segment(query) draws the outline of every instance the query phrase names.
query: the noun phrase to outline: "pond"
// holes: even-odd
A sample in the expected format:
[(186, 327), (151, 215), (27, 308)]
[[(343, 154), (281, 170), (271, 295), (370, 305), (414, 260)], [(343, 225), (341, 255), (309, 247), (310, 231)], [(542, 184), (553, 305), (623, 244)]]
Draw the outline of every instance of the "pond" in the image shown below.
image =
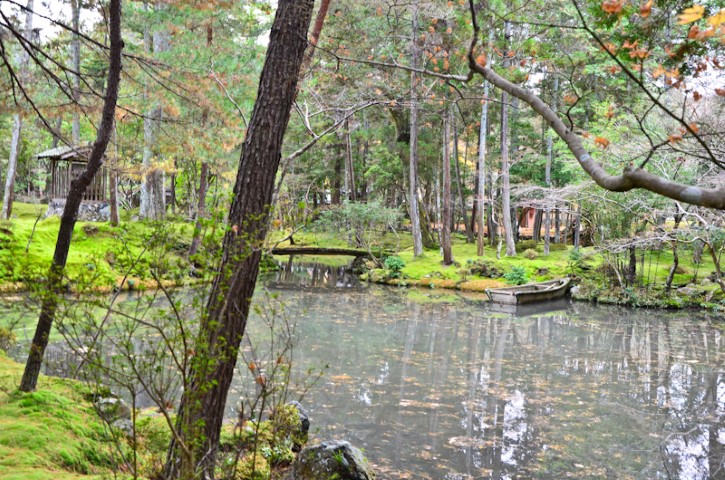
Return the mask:
[[(557, 310), (520, 316), (492, 312), (483, 299), (449, 292), (361, 285), (340, 266), (289, 265), (266, 284), (285, 306), (286, 316), (297, 323), (296, 369), (328, 365), (325, 374), (303, 400), (312, 420), (312, 440), (344, 439), (361, 448), (376, 466), (381, 479), (540, 479), (581, 478), (686, 479), (699, 480), (725, 478), (725, 343), (721, 323), (697, 313), (626, 309), (569, 302)], [(262, 334), (258, 320), (251, 320), (251, 336)], [(238, 392), (229, 397), (230, 413), (240, 401)]]

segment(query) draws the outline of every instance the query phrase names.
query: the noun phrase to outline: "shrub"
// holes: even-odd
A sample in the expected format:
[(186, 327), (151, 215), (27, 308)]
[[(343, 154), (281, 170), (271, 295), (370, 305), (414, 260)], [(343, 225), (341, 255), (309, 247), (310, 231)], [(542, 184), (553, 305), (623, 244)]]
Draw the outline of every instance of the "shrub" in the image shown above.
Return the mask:
[(346, 202), (342, 205), (322, 212), (314, 225), (317, 230), (331, 232), (343, 237), (347, 236), (350, 244), (367, 249), (382, 247), (382, 241), (386, 232), (396, 230), (403, 216), (398, 210), (386, 207), (378, 201), (372, 201), (368, 203), (358, 202)]
[(402, 269), (405, 265), (405, 262), (398, 256), (390, 256), (385, 259), (384, 264), (389, 273), (390, 278), (400, 278)]
[(538, 254), (536, 250), (532, 249), (527, 249), (524, 251), (524, 255), (527, 259), (532, 260), (536, 259), (538, 256)]
[(236, 473), (235, 480), (266, 480), (270, 478), (271, 473), (269, 464), (260, 451), (255, 456), (254, 452), (250, 452), (241, 459), (238, 464)]
[(556, 243), (551, 243), (549, 249), (550, 252), (560, 251), (564, 251), (568, 248), (566, 244)]
[(570, 267), (573, 273), (577, 269), (582, 267), (584, 259), (583, 260), (583, 255), (580, 249), (573, 249), (569, 254), (568, 262)]
[(519, 242), (515, 244), (517, 252), (518, 251), (522, 251), (530, 249), (534, 249), (534, 251), (537, 247), (539, 243), (534, 240), (525, 240)]
[(528, 279), (527, 273), (523, 267), (517, 266), (512, 268), (512, 270), (504, 275), (504, 279), (508, 280), (506, 281), (515, 285), (519, 285), (527, 283)]
[(499, 278), (503, 276), (503, 271), (492, 263), (484, 260), (477, 260), (473, 261), (469, 259), (467, 263), (468, 264), (468, 268), (471, 274), (478, 275), (482, 277), (493, 278)]
[(17, 337), (11, 329), (4, 327), (0, 327), (0, 350), (7, 351), (10, 347), (14, 346), (17, 340)]

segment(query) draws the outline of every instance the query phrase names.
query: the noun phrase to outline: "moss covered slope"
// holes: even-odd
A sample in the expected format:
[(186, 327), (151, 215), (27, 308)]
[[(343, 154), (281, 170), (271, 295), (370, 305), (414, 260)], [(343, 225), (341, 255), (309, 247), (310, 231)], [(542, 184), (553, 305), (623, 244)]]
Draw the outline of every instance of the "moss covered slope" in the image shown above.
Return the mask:
[(37, 391), (30, 393), (16, 391), (24, 366), (0, 355), (0, 480), (25, 480), (99, 478), (108, 476), (113, 465), (114, 444), (108, 441), (108, 433), (89, 401), (83, 398), (88, 390), (80, 383), (70, 380), (41, 376)]

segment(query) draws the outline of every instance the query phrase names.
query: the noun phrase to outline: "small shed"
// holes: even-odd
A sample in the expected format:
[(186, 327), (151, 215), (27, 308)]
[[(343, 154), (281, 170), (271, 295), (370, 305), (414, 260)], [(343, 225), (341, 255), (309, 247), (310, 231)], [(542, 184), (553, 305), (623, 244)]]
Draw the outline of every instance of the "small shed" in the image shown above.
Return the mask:
[[(49, 202), (66, 198), (70, 188), (71, 181), (79, 177), (86, 167), (92, 148), (91, 143), (75, 146), (62, 146), (39, 153), (34, 157), (49, 160), (50, 178), (50, 184), (47, 190)], [(108, 202), (108, 176), (106, 167), (102, 166), (92, 182), (86, 190), (83, 200), (87, 202)]]

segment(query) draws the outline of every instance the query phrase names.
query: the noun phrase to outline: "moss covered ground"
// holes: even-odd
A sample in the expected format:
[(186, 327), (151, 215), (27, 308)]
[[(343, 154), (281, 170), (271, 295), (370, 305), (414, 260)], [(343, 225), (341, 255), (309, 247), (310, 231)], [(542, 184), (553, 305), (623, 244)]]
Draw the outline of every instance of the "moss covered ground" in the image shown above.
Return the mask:
[[(454, 288), (460, 290), (478, 292), (512, 283), (501, 276), (517, 268), (524, 271), (527, 281), (542, 281), (573, 274), (580, 278), (579, 298), (607, 303), (674, 308), (693, 307), (724, 310), (725, 302), (718, 286), (705, 280), (715, 270), (712, 261), (706, 253), (699, 264), (694, 264), (692, 251), (683, 248), (680, 254), (680, 264), (673, 282), (676, 287), (688, 287), (665, 292), (663, 286), (673, 259), (670, 250), (647, 251), (638, 263), (638, 286), (621, 289), (601, 254), (591, 247), (580, 249), (581, 261), (573, 262), (571, 246), (554, 245), (548, 256), (543, 255), (543, 244), (529, 241), (519, 244), (517, 257), (498, 256), (496, 247), (486, 246), (483, 257), (477, 257), (475, 244), (466, 242), (464, 235), (453, 234), (454, 265), (444, 267), (439, 249), (426, 250), (422, 256), (414, 257), (410, 232), (381, 234), (375, 241), (375, 247), (397, 254), (406, 263), (399, 276), (392, 277), (383, 269), (373, 269), (364, 277), (370, 280), (397, 285), (414, 285), (431, 288)], [(124, 212), (120, 227), (112, 227), (106, 223), (77, 222), (67, 265), (69, 288), (79, 290), (90, 285), (96, 290), (120, 288), (139, 289), (154, 287), (159, 281), (169, 285), (181, 285), (195, 281), (190, 275), (190, 263), (186, 257), (193, 233), (193, 225), (188, 221), (172, 218), (160, 223), (132, 221), (133, 212)], [(27, 290), (39, 285), (51, 262), (60, 221), (57, 217), (41, 218), (46, 206), (15, 203), (12, 220), (0, 223), (0, 292)], [(305, 230), (294, 235), (296, 245), (310, 245), (328, 247), (348, 247), (347, 239), (333, 233)], [(287, 237), (288, 231), (273, 230), (269, 236), (269, 245)], [(481, 264), (493, 267), (499, 274), (479, 274)], [(338, 265), (340, 259), (320, 257), (321, 262)], [(285, 241), (279, 246), (289, 246), (291, 242)]]
[(114, 445), (109, 439), (108, 431), (85, 396), (89, 391), (77, 381), (41, 376), (36, 392), (24, 393), (16, 390), (22, 375), (23, 366), (7, 358), (0, 351), (0, 480), (56, 480), (94, 478), (108, 478), (114, 463)]
[[(155, 285), (154, 274), (162, 281), (172, 284), (188, 276), (188, 264), (182, 260), (190, 245), (194, 226), (186, 222), (170, 220), (160, 223), (129, 221), (131, 213), (125, 212), (120, 226), (113, 227), (106, 223), (77, 222), (67, 262), (66, 270), (72, 286), (92, 284), (96, 289), (110, 289), (120, 286), (125, 277), (124, 288), (141, 288)], [(0, 222), (0, 291), (28, 290), (32, 283), (46, 274), (52, 259), (60, 223), (59, 217), (42, 218), (46, 205), (23, 204), (15, 202), (11, 220)], [(163, 267), (157, 262), (163, 255)]]
[[(362, 276), (367, 280), (394, 285), (457, 289), (463, 291), (482, 292), (486, 289), (507, 286), (513, 283), (502, 276), (518, 268), (524, 270), (528, 282), (542, 281), (574, 275), (578, 278), (579, 288), (574, 298), (598, 302), (646, 307), (673, 308), (703, 308), (716, 311), (725, 311), (725, 297), (716, 284), (706, 279), (716, 270), (708, 254), (703, 254), (699, 264), (694, 264), (692, 251), (684, 248), (680, 252), (680, 262), (673, 281), (674, 288), (668, 292), (663, 289), (673, 260), (670, 249), (652, 251), (638, 252), (638, 284), (631, 288), (620, 288), (603, 255), (592, 247), (580, 248), (580, 258), (572, 254), (573, 246), (552, 245), (549, 255), (543, 255), (543, 242), (525, 241), (517, 244), (517, 256), (507, 257), (504, 249), (499, 256), (495, 246), (486, 245), (483, 257), (478, 257), (475, 243), (467, 243), (464, 235), (454, 234), (452, 245), (454, 265), (444, 266), (439, 249), (426, 249), (422, 256), (414, 257), (410, 232), (381, 235), (376, 245), (398, 255), (405, 264), (398, 277), (392, 275), (383, 268), (373, 268)], [(308, 233), (295, 234), (295, 244), (335, 247), (349, 246), (345, 239), (337, 238), (331, 234), (318, 232)], [(493, 275), (476, 274), (482, 264), (497, 272)], [(284, 234), (272, 232), (282, 238)]]

